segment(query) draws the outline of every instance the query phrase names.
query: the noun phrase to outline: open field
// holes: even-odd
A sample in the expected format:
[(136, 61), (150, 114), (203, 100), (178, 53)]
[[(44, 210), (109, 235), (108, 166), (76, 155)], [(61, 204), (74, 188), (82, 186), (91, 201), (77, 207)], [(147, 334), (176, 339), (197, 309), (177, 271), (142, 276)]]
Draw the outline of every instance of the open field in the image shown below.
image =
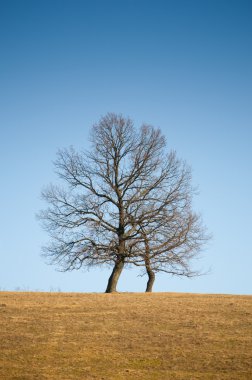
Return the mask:
[(110, 294), (39, 293), (0, 292), (0, 380), (53, 379), (63, 380), (82, 379), (182, 379), (186, 380), (207, 379), (252, 379), (252, 296), (204, 295), (164, 293), (142, 294), (123, 293)]

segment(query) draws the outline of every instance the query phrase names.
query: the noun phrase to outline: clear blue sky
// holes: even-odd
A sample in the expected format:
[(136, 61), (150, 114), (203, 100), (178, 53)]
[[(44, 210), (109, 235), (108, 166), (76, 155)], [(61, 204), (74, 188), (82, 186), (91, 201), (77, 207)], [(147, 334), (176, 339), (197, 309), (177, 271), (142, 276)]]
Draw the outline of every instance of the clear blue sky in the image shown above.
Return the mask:
[[(1, 207), (0, 230), (0, 289), (9, 290), (20, 288), (34, 290), (60, 289), (64, 291), (104, 291), (110, 270), (91, 270), (87, 272), (58, 273), (55, 268), (46, 265), (40, 255), (41, 247), (48, 239), (34, 215), (45, 206), (40, 199), (41, 189), (47, 184), (56, 180), (52, 165), (57, 149), (71, 145), (77, 148), (88, 147), (89, 127), (107, 112), (118, 112), (131, 117), (137, 125), (146, 122), (161, 128), (167, 138), (168, 148), (177, 150), (178, 156), (186, 160), (193, 168), (193, 182), (201, 191), (195, 200), (195, 209), (201, 212), (208, 229), (213, 235), (213, 239), (197, 264), (201, 269), (211, 268), (211, 274), (190, 280), (160, 275), (156, 282), (155, 291), (169, 291), (252, 294), (252, 250), (251, 246), (252, 212), (252, 2), (244, 0), (154, 0), (97, 0), (83, 1), (72, 0), (28, 1), (0, 0), (0, 154), (1, 176), (0, 197)], [(137, 276), (138, 272), (126, 270), (117, 286), (120, 291), (144, 291), (146, 279)]]

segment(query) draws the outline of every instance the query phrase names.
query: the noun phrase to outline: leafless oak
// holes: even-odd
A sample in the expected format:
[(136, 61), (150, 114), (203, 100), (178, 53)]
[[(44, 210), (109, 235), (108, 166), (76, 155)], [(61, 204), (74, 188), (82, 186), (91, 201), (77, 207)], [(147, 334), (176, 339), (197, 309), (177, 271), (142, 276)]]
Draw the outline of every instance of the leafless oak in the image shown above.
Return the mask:
[(190, 262), (199, 252), (207, 237), (199, 217), (191, 211), (191, 202), (194, 191), (191, 187), (191, 172), (185, 163), (177, 159), (175, 152), (166, 153), (166, 141), (160, 130), (144, 124), (139, 130), (135, 129), (131, 120), (122, 116), (110, 113), (103, 117), (92, 129), (90, 141), (91, 147), (90, 151), (77, 152), (72, 148), (59, 150), (55, 164), (58, 175), (67, 186), (63, 187), (50, 185), (41, 194), (50, 206), (42, 211), (39, 216), (51, 237), (49, 244), (44, 249), (44, 255), (54, 264), (67, 271), (80, 268), (83, 266), (112, 265), (113, 269), (107, 285), (106, 292), (114, 292), (121, 273), (125, 265), (143, 266), (149, 276), (147, 291), (151, 291), (156, 272), (162, 271), (173, 274), (190, 276), (197, 274), (190, 269)]

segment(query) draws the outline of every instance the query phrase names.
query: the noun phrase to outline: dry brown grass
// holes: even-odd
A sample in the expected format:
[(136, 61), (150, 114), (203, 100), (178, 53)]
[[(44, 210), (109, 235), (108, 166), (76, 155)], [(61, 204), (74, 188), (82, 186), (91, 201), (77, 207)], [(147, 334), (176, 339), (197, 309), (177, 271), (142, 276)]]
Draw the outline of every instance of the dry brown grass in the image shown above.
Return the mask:
[(175, 294), (167, 293), (139, 294), (90, 294), (22, 293), (0, 292), (0, 379), (8, 380), (49, 379), (67, 380), (76, 379), (183, 379), (187, 380), (206, 379), (252, 379), (252, 296), (246, 296)]

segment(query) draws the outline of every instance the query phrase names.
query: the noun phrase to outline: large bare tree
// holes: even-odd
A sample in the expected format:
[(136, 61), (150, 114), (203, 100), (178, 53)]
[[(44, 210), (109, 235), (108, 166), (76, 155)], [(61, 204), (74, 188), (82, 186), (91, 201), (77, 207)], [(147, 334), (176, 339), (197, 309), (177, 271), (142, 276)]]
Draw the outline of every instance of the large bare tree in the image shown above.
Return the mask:
[[(131, 120), (122, 116), (109, 113), (92, 128), (90, 141), (91, 147), (90, 151), (77, 152), (72, 148), (59, 150), (55, 164), (57, 173), (66, 186), (49, 186), (41, 194), (48, 203), (48, 208), (40, 213), (40, 218), (51, 237), (49, 244), (44, 248), (44, 255), (54, 264), (58, 265), (65, 270), (79, 269), (83, 266), (112, 265), (113, 269), (108, 281), (106, 292), (116, 292), (117, 283), (124, 266), (128, 264), (142, 265), (148, 258), (154, 272), (165, 267), (164, 259), (168, 260), (169, 252), (175, 253), (168, 244), (173, 237), (169, 234), (176, 219), (175, 213), (181, 218), (184, 213), (179, 211), (184, 199), (186, 205), (192, 190), (183, 177), (189, 178), (187, 169), (183, 166), (178, 173), (173, 169), (178, 163), (175, 153), (165, 154), (165, 140), (159, 129), (144, 125), (139, 130), (135, 129)], [(185, 262), (189, 263), (190, 257), (189, 244)], [(146, 255), (146, 241), (151, 249)], [(203, 232), (199, 225), (199, 233)], [(172, 217), (174, 222), (169, 223)], [(179, 228), (179, 220), (176, 227)]]

